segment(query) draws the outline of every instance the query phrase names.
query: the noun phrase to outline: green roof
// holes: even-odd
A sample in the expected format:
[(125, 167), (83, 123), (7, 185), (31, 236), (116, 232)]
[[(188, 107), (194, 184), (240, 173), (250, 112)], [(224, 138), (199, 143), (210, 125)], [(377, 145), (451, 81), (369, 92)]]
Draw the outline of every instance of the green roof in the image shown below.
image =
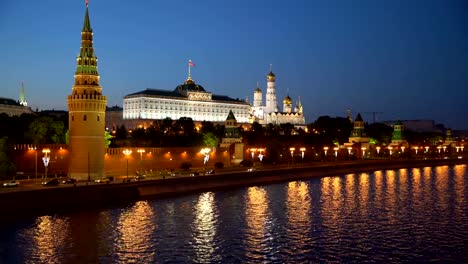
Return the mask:
[(88, 11), (88, 7), (86, 7), (86, 11), (85, 15), (84, 22), (82, 30), (82, 32), (92, 32), (92, 28), (91, 28), (89, 16)]

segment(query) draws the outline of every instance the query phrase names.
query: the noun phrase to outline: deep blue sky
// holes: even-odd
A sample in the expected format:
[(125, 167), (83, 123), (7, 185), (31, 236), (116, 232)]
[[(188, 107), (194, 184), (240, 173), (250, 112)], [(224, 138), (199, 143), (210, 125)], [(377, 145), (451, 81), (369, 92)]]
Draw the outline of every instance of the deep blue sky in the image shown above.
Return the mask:
[[(321, 115), (346, 116), (346, 108), (351, 108), (353, 113), (379, 111), (378, 120), (405, 119), (432, 119), (454, 129), (468, 129), (468, 0), (361, 0), (357, 1), (269, 0), (243, 0), (229, 1), (209, 0), (191, 1), (173, 0), (169, 1), (145, 0), (138, 1), (90, 0), (89, 9), (103, 93), (108, 96), (108, 105), (122, 105), (122, 96), (148, 88), (172, 90), (187, 78), (187, 62), (190, 58), (196, 65), (192, 72), (194, 80), (213, 93), (251, 100), (258, 80), (265, 94), (266, 86), (265, 76), (271, 63), (277, 78), (277, 95), (280, 105), (289, 87), (289, 94), (295, 102), (301, 96), (308, 124)], [(71, 93), (85, 9), (84, 0), (6, 0), (0, 7), (0, 49), (2, 53), (0, 65), (0, 97), (18, 98), (21, 80), (24, 80), (27, 99), (34, 109), (67, 109), (65, 97)], [(372, 114), (363, 114), (364, 121), (372, 121)]]

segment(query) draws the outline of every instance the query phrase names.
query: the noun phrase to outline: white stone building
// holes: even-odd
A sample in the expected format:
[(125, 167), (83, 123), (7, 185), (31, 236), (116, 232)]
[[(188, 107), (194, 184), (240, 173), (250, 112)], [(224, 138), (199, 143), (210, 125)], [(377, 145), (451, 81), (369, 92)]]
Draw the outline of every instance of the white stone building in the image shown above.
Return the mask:
[(235, 115), (238, 123), (250, 123), (250, 106), (248, 102), (222, 95), (216, 95), (206, 91), (202, 86), (195, 83), (189, 75), (188, 79), (183, 84), (178, 86), (172, 91), (164, 90), (148, 89), (125, 96), (123, 100), (123, 120), (135, 119), (144, 120), (144, 119), (153, 120), (159, 120), (169, 118), (173, 120), (177, 120), (182, 117), (188, 117), (197, 122), (206, 121), (224, 123), (230, 111)]
[(257, 122), (263, 125), (269, 124), (273, 124), (277, 125), (281, 124), (290, 123), (298, 127), (305, 126), (305, 120), (302, 103), (301, 104), (300, 98), (293, 109), (293, 100), (287, 95), (283, 101), (283, 111), (280, 111), (278, 105), (276, 97), (276, 89), (275, 85), (276, 77), (274, 73), (271, 70), (267, 76), (267, 90), (265, 100), (265, 105), (263, 105), (263, 99), (262, 90), (257, 86), (254, 92), (254, 100), (251, 108), (251, 112)]

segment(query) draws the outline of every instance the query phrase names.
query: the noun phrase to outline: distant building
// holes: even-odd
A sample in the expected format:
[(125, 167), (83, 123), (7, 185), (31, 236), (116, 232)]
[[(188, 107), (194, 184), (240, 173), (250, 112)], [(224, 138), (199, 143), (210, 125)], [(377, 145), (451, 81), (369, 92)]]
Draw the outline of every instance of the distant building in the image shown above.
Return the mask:
[(397, 121), (401, 122), (403, 126), (404, 126), (406, 130), (410, 130), (416, 132), (441, 132), (440, 130), (436, 128), (434, 120), (403, 120), (399, 121), (400, 120), (395, 120), (393, 121), (384, 121), (383, 123), (389, 126), (393, 126)]
[(250, 105), (245, 101), (231, 98), (227, 96), (213, 94), (194, 82), (189, 74), (188, 78), (183, 84), (176, 87), (173, 91), (152, 89), (148, 89), (127, 95), (123, 98), (123, 118), (125, 122), (128, 120), (138, 120), (142, 121), (147, 120), (162, 120), (168, 118), (175, 120), (185, 117), (191, 118), (193, 121), (198, 122), (206, 121), (218, 123), (223, 123), (231, 110), (236, 117), (239, 123), (249, 123), (250, 117)]
[(19, 99), (20, 100), (16, 101), (13, 99), (0, 97), (0, 113), (4, 113), (8, 115), (9, 116), (19, 116), (22, 114), (29, 114), (33, 113), (32, 109), (29, 107), (25, 97), (24, 89), (24, 85), (22, 81)]
[(392, 139), (390, 145), (390, 146), (395, 147), (408, 147), (408, 143), (405, 137), (404, 132), (405, 127), (404, 126), (401, 121), (398, 121), (393, 124), (393, 128), (394, 130), (392, 134)]
[(360, 113), (359, 112), (354, 122), (354, 127), (349, 138), (349, 143), (363, 143), (367, 144), (371, 141), (370, 140), (365, 131), (364, 122), (362, 118)]
[(271, 69), (267, 76), (267, 87), (265, 101), (265, 106), (263, 103), (263, 99), (262, 90), (257, 86), (254, 92), (254, 97), (251, 109), (251, 114), (259, 124), (265, 125), (270, 123), (276, 125), (290, 123), (298, 127), (305, 127), (305, 120), (303, 108), (300, 98), (298, 100), (295, 107), (293, 109), (293, 100), (287, 95), (283, 101), (283, 112), (279, 109), (276, 96), (276, 76)]

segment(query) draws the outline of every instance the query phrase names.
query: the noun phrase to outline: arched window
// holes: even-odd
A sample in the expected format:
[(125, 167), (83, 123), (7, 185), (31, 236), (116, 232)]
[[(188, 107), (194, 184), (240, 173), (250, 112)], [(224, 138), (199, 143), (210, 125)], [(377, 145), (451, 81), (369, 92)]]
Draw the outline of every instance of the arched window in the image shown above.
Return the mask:
[(83, 118), (84, 121), (88, 120), (87, 119), (87, 115), (84, 115)]

